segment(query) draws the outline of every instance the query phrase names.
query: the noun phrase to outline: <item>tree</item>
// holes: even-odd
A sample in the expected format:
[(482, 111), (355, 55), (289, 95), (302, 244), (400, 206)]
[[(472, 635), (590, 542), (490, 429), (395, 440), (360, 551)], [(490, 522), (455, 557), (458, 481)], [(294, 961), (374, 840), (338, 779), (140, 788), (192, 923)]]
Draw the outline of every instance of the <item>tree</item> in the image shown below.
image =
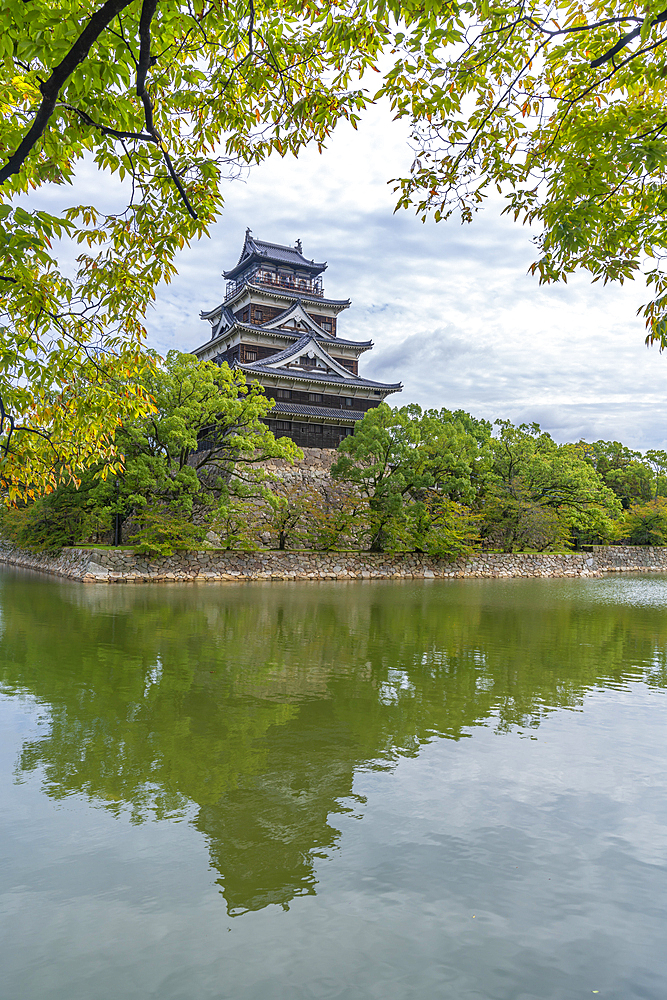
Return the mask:
[(562, 0), (556, 4), (543, 0), (491, 6), (487, 0), (462, 0), (452, 3), (401, 8), (403, 22), (396, 37), (396, 54), (379, 92), (388, 96), (398, 116), (410, 118), (415, 157), (410, 175), (397, 181), (400, 206), (414, 205), (422, 216), (432, 212), (438, 221), (457, 213), (468, 222), (494, 188), (507, 200), (504, 211), (536, 228), (537, 257), (531, 268), (542, 282), (564, 280), (579, 267), (589, 272), (595, 281), (626, 281), (648, 263), (645, 276), (655, 295), (643, 310), (650, 341), (667, 347), (667, 275), (662, 267), (666, 253), (667, 91), (664, 67), (667, 19), (664, 0), (637, 3), (632, 0)]
[[(143, 550), (169, 555), (175, 545), (191, 546), (202, 540), (204, 521), (215, 522), (236, 492), (243, 492), (256, 466), (267, 458), (276, 457), (291, 461), (300, 453), (292, 441), (286, 438), (276, 440), (262, 419), (273, 406), (257, 383), (247, 386), (244, 373), (172, 351), (163, 363), (155, 364), (144, 384), (153, 401), (153, 413), (126, 423), (117, 434), (117, 447), (122, 450), (123, 472), (110, 481), (87, 474), (78, 489), (67, 483), (60, 484), (52, 495), (29, 507), (35, 525), (44, 522), (44, 510), (69, 510), (74, 504), (87, 515), (75, 537), (69, 537), (62, 526), (62, 519), (47, 521), (47, 526), (35, 535), (42, 547), (56, 548), (85, 540), (85, 527), (94, 517), (110, 525), (112, 514), (134, 523), (133, 539)], [(26, 528), (11, 529), (11, 524), (23, 525), (26, 516), (9, 514), (3, 520), (13, 539), (29, 544)], [(74, 523), (70, 516), (68, 527), (71, 535)]]
[[(418, 535), (423, 538), (423, 526), (432, 519), (426, 507), (426, 499), (431, 508), (438, 498), (470, 503), (475, 494), (474, 480), (484, 465), (490, 430), (488, 422), (478, 421), (461, 411), (433, 410), (422, 411), (416, 404), (394, 409), (384, 403), (368, 412), (355, 428), (355, 433), (342, 441), (338, 450), (340, 456), (331, 471), (333, 477), (352, 484), (367, 501), (372, 551), (382, 551), (387, 547), (411, 547)], [(444, 525), (443, 517), (439, 515), (438, 524)], [(421, 527), (416, 527), (416, 520), (421, 519)]]
[(653, 499), (657, 500), (660, 495), (664, 496), (667, 495), (667, 452), (660, 449), (648, 449), (644, 457), (645, 462), (651, 467), (655, 478), (655, 491)]
[(408, 505), (405, 512), (403, 536), (409, 547), (415, 551), (450, 560), (467, 555), (475, 549), (479, 542), (479, 526), (480, 516), (472, 512), (470, 508), (447, 497), (435, 489), (421, 491), (419, 499)]
[[(74, 546), (91, 540), (100, 541), (110, 531), (112, 514), (109, 502), (109, 483), (101, 482), (92, 468), (84, 472), (78, 485), (68, 480), (59, 484), (53, 491), (28, 503), (19, 502), (14, 505), (0, 508), (0, 528), (2, 535), (16, 543), (19, 547), (35, 551), (56, 551), (66, 546)], [(101, 503), (101, 491), (105, 495)]]
[(120, 480), (121, 503), (126, 516), (144, 515), (148, 507), (158, 505), (172, 520), (175, 515), (199, 523), (216, 516), (216, 505), (228, 503), (232, 478), (243, 484), (252, 474), (252, 469), (268, 458), (277, 457), (291, 461), (300, 453), (292, 441), (284, 437), (277, 441), (262, 419), (273, 405), (257, 382), (248, 387), (244, 374), (224, 364), (219, 367), (211, 362), (201, 362), (193, 356), (172, 351), (146, 382), (157, 412), (129, 424), (119, 432), (118, 443), (124, 454), (125, 471)]
[(367, 502), (351, 484), (343, 483), (327, 477), (313, 478), (307, 485), (304, 500), (304, 517), (301, 533), (304, 542), (307, 546), (319, 551), (329, 551), (334, 549), (362, 547), (364, 531), (367, 521)]
[[(299, 524), (305, 519), (307, 488), (302, 482), (277, 478), (272, 484), (263, 488), (260, 501), (254, 511), (258, 534), (265, 534), (271, 537), (280, 551), (285, 550), (297, 537)], [(252, 508), (248, 512), (251, 517)]]
[(535, 423), (515, 426), (508, 421), (497, 420), (498, 434), (492, 441), (494, 461), (485, 489), (485, 521), (483, 533), (491, 543), (499, 544), (505, 551), (513, 551), (516, 546), (542, 549), (564, 542), (573, 528), (579, 532), (589, 529), (602, 533), (621, 512), (621, 504), (596, 471), (584, 458), (576, 445), (559, 445)]
[(653, 477), (650, 464), (639, 451), (633, 450), (616, 441), (608, 442), (600, 440), (590, 444), (580, 441), (578, 447), (582, 455), (596, 470), (602, 477), (605, 483), (619, 497), (625, 510), (633, 503), (651, 500), (654, 490)]
[(667, 500), (660, 498), (651, 502), (632, 506), (625, 516), (622, 528), (621, 537), (634, 545), (645, 545), (662, 546), (667, 544)]
[[(294, 0), (104, 0), (46, 0), (40, 3), (5, 0), (0, 41), (0, 83), (3, 93), (0, 133), (0, 445), (2, 485), (10, 498), (52, 488), (66, 474), (76, 479), (90, 462), (115, 463), (114, 432), (122, 423), (150, 410), (150, 399), (142, 393), (144, 316), (159, 283), (174, 276), (176, 254), (184, 245), (205, 234), (221, 206), (220, 180), (243, 164), (258, 162), (273, 151), (297, 153), (310, 139), (322, 144), (341, 116), (355, 123), (365, 98), (352, 79), (372, 63), (388, 37), (387, 17), (366, 4), (303, 4)], [(114, 213), (74, 202), (60, 213), (25, 210), (16, 197), (46, 184), (70, 184), (84, 158), (123, 183), (126, 200)], [(53, 243), (60, 240), (81, 251), (72, 268), (61, 266)]]

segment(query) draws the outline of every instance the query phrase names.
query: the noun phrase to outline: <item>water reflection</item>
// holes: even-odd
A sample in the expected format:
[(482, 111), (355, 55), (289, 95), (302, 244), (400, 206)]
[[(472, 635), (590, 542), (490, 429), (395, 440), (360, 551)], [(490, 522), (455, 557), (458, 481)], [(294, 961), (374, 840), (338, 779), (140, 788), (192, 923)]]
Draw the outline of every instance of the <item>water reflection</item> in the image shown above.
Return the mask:
[(337, 847), (336, 813), (364, 806), (353, 798), (353, 778), (360, 768), (390, 769), (399, 755), (415, 755), (421, 745), (439, 736), (459, 740), (480, 724), (502, 732), (537, 727), (547, 712), (580, 707), (588, 690), (637, 682), (667, 687), (665, 589), (661, 580), (479, 583), (207, 587), (81, 587), (18, 574), (1, 577), (0, 682), (5, 693), (31, 695), (48, 711), (44, 735), (24, 742), (17, 772), (41, 772), (44, 791), (57, 800), (76, 793), (117, 814), (129, 811), (133, 823), (187, 817), (205, 837), (231, 915), (316, 893), (316, 859)]

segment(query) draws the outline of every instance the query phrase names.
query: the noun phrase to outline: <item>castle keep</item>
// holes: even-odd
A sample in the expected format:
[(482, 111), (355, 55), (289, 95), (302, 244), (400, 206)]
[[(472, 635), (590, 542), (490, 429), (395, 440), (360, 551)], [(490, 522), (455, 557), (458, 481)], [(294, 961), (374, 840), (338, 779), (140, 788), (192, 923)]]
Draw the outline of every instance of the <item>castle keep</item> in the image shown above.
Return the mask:
[(368, 410), (378, 405), (389, 394), (401, 391), (402, 383), (386, 384), (359, 377), (359, 356), (373, 348), (373, 342), (349, 341), (338, 336), (338, 315), (350, 306), (350, 300), (329, 299), (323, 294), (322, 275), (328, 265), (304, 258), (300, 240), (292, 247), (257, 240), (248, 229), (237, 265), (222, 274), (228, 280), (224, 302), (200, 316), (211, 324), (211, 337), (193, 352), (200, 359), (241, 368), (249, 382), (257, 380), (276, 403), (266, 421), (276, 436), (287, 436), (303, 447), (336, 447)]

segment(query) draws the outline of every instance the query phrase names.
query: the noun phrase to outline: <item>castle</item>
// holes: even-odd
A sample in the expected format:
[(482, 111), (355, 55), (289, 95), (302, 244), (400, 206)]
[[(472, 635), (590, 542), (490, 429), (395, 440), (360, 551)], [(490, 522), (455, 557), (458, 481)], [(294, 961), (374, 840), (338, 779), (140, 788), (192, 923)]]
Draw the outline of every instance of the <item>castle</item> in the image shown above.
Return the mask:
[(227, 280), (225, 300), (218, 306), (200, 316), (211, 324), (211, 337), (193, 352), (198, 358), (242, 369), (249, 383), (256, 379), (275, 402), (266, 422), (277, 437), (288, 436), (302, 447), (335, 448), (346, 435), (352, 434), (356, 422), (391, 394), (402, 390), (401, 383), (387, 384), (363, 378), (358, 373), (359, 356), (373, 347), (373, 341), (359, 342), (338, 337), (338, 315), (350, 306), (350, 300), (329, 299), (323, 294), (322, 275), (328, 265), (304, 258), (300, 240), (292, 247), (256, 240), (248, 229), (237, 265), (222, 274)]

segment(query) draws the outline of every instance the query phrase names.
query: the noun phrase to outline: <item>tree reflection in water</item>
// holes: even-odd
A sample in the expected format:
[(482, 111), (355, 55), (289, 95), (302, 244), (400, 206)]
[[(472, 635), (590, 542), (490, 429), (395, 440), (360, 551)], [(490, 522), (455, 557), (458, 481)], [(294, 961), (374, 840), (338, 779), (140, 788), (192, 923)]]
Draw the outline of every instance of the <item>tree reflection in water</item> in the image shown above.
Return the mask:
[(1, 577), (0, 679), (5, 693), (31, 696), (46, 708), (49, 723), (43, 737), (24, 743), (18, 772), (41, 771), (44, 791), (56, 799), (78, 793), (118, 815), (129, 809), (132, 823), (188, 817), (206, 838), (230, 915), (316, 892), (315, 861), (336, 847), (335, 813), (359, 807), (353, 794), (354, 775), (361, 768), (391, 768), (398, 756), (416, 754), (422, 744), (438, 737), (460, 740), (475, 726), (490, 725), (500, 734), (516, 727), (537, 727), (547, 712), (580, 706), (588, 689), (637, 681), (667, 687), (667, 623), (658, 579), (634, 581), (635, 603), (612, 600), (616, 580), (304, 585), (81, 587), (16, 572)]

